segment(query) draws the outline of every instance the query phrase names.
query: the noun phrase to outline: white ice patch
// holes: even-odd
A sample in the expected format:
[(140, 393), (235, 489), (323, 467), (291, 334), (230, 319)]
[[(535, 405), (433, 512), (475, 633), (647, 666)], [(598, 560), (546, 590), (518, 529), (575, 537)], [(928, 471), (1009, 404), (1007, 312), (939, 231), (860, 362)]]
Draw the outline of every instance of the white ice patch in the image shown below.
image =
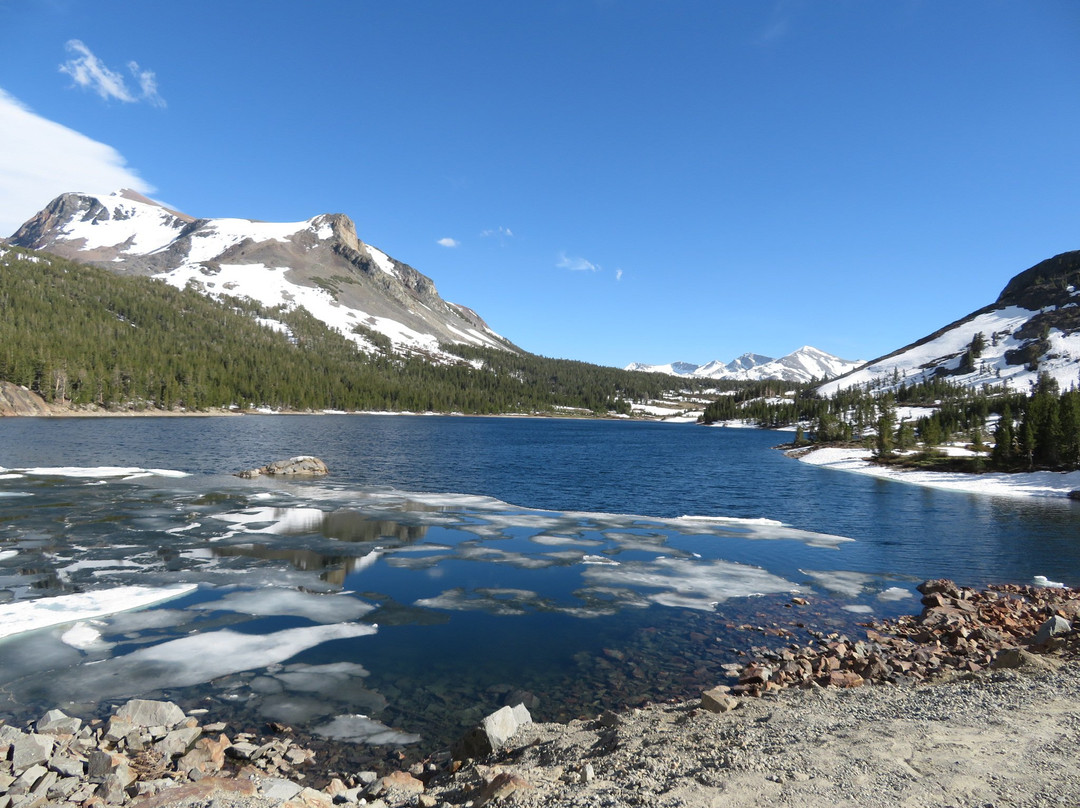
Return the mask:
[(857, 614), (873, 614), (873, 609), (870, 605), (855, 604), (851, 604), (840, 607), (846, 611)]
[(61, 634), (61, 640), (69, 646), (83, 650), (103, 650), (109, 648), (113, 644), (104, 642), (98, 629), (86, 622), (79, 622)]
[(375, 606), (355, 598), (338, 594), (322, 595), (286, 589), (265, 589), (254, 591), (236, 591), (216, 600), (201, 602), (190, 607), (191, 609), (212, 611), (221, 610), (259, 616), (282, 615), (301, 616), (318, 623), (338, 623), (354, 621), (375, 609)]
[(0, 561), (17, 556), (20, 552), (17, 550), (2, 550), (0, 553)]
[(27, 475), (101, 480), (111, 478), (124, 478), (149, 475), (176, 478), (187, 477), (187, 473), (175, 470), (161, 469), (145, 469), (134, 467), (104, 467), (42, 467), (25, 469), (21, 471)]
[(0, 638), (51, 626), (99, 617), (123, 611), (141, 608), (181, 596), (198, 588), (195, 584), (162, 588), (154, 588), (141, 586), (127, 586), (104, 590), (21, 601), (0, 605)]
[(877, 599), (885, 601), (898, 601), (914, 597), (914, 593), (900, 587), (890, 587), (877, 594)]
[(354, 714), (337, 716), (332, 721), (314, 728), (313, 733), (336, 740), (377, 745), (402, 745), (416, 743), (421, 740), (421, 736), (396, 730), (362, 715)]
[(862, 573), (850, 571), (827, 571), (799, 570), (813, 580), (815, 584), (833, 593), (853, 597), (860, 595), (874, 580), (872, 576)]
[(61, 692), (78, 692), (98, 700), (176, 687), (187, 687), (246, 670), (254, 670), (281, 663), (309, 649), (330, 641), (374, 634), (378, 630), (374, 626), (346, 623), (288, 629), (268, 634), (247, 634), (228, 629), (196, 634), (139, 649), (128, 654), (92, 664), (84, 664), (56, 679)]

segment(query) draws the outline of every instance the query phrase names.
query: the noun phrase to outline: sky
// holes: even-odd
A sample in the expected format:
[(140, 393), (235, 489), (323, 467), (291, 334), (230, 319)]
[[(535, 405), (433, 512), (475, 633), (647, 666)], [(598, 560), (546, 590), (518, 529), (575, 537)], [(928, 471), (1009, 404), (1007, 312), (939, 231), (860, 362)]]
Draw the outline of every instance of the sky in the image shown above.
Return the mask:
[(360, 238), (431, 277), (444, 298), (473, 308), (497, 331), (530, 352), (603, 364), (728, 361), (747, 351), (778, 357), (807, 344), (847, 359), (875, 359), (993, 301), (1013, 274), (1080, 243), (1080, 2), (1046, 0), (832, 0), (520, 0), (326, 0), (167, 4), (134, 0), (0, 0), (0, 235), (7, 236), (61, 192), (136, 189), (190, 215), (293, 222), (334, 211), (353, 218)]

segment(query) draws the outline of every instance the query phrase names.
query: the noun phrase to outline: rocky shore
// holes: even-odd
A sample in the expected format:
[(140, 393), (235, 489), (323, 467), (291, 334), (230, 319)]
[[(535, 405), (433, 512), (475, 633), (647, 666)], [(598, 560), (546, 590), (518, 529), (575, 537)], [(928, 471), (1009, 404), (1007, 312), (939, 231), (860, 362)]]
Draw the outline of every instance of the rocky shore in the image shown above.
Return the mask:
[(502, 708), (455, 745), (399, 771), (329, 772), (282, 724), (268, 725), (266, 738), (234, 733), (199, 710), (185, 713), (173, 703), (135, 700), (122, 705), (108, 720), (86, 722), (53, 710), (27, 727), (0, 726), (0, 808), (79, 807), (118, 805), (237, 808), (347, 806), (481, 806), (494, 804), (591, 806), (670, 805), (1035, 806), (1080, 804), (1080, 781), (1075, 762), (1080, 736), (1079, 593), (1070, 589), (1005, 586), (974, 592), (941, 580), (922, 584), (924, 610), (920, 615), (867, 625), (862, 638), (812, 632), (810, 644), (751, 649), (748, 663), (730, 667), (730, 678), (691, 702), (663, 704), (561, 724), (534, 724), (525, 708)]

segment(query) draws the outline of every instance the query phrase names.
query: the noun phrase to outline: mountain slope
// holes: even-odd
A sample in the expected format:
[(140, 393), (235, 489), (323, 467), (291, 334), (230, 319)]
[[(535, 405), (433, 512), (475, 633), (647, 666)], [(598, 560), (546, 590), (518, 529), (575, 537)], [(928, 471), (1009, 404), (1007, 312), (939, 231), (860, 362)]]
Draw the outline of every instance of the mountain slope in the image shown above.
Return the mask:
[(388, 339), (396, 350), (442, 358), (439, 343), (456, 343), (516, 351), (514, 346), (490, 329), (473, 310), (442, 300), (430, 278), (358, 239), (353, 221), (341, 214), (324, 214), (299, 223), (270, 223), (241, 219), (197, 219), (170, 209), (128, 190), (105, 196), (69, 193), (58, 197), (11, 236), (10, 244), (44, 251), (118, 272), (153, 276), (181, 289), (190, 285), (211, 297), (247, 297), (265, 306), (302, 307), (370, 352)]
[(796, 383), (834, 377), (846, 373), (862, 364), (861, 360), (854, 361), (844, 360), (809, 346), (805, 346), (781, 358), (775, 359), (760, 354), (746, 353), (728, 363), (713, 361), (701, 366), (682, 362), (665, 365), (646, 365), (638, 362), (627, 366), (627, 370), (665, 373), (679, 376), (737, 381), (755, 381), (773, 379)]
[(1063, 390), (1075, 385), (1080, 371), (1080, 251), (1072, 251), (1049, 258), (1012, 278), (994, 303), (983, 307), (921, 339), (818, 388), (825, 396), (855, 385), (887, 390), (945, 375), (954, 383), (970, 386), (1003, 385), (1026, 394), (1042, 372), (1051, 375)]

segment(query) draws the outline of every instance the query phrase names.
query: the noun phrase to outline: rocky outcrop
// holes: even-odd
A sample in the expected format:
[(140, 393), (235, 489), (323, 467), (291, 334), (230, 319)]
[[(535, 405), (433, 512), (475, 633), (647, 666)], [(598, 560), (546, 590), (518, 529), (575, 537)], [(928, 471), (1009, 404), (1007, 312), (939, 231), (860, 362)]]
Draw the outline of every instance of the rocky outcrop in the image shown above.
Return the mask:
[(24, 387), (5, 381), (0, 381), (0, 416), (46, 416), (54, 414), (51, 407), (37, 394)]
[(244, 478), (253, 478), (265, 475), (271, 476), (312, 477), (323, 476), (329, 473), (328, 467), (321, 459), (311, 456), (297, 456), (284, 460), (275, 461), (264, 466), (239, 472), (233, 475)]
[(753, 697), (790, 687), (818, 686), (848, 688), (873, 683), (917, 682), (950, 675), (975, 673), (985, 669), (1030, 664), (1049, 653), (1063, 651), (1074, 657), (1080, 653), (1080, 634), (1075, 627), (1080, 610), (1080, 593), (1073, 589), (1010, 585), (994, 586), (982, 591), (959, 587), (946, 579), (926, 581), (918, 587), (924, 608), (920, 615), (868, 624), (865, 639), (855, 639), (836, 633), (809, 632), (815, 641), (803, 647), (791, 645), (779, 651), (755, 649), (755, 661), (745, 666), (733, 665), (729, 670), (738, 683), (732, 686), (721, 685), (709, 694), (712, 701), (722, 694)]

